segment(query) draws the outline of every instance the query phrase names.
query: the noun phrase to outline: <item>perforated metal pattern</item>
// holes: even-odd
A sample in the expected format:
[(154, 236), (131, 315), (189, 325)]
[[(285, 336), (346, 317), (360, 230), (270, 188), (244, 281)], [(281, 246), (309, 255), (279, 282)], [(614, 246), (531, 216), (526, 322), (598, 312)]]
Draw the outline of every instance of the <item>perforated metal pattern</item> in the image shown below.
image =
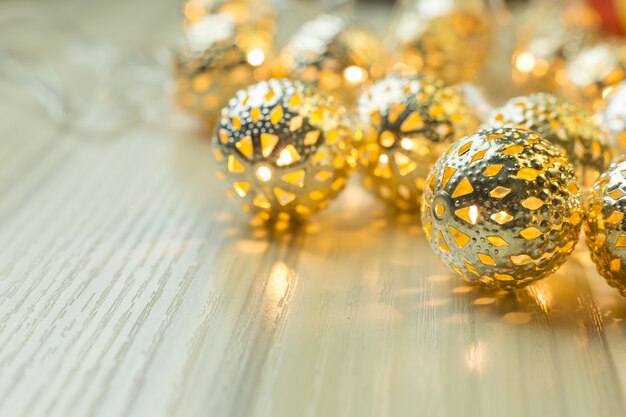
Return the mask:
[(534, 133), (519, 129), (503, 128), (484, 130), (454, 143), (439, 159), (428, 177), (423, 197), (422, 216), (423, 227), (433, 249), (444, 263), (466, 280), (486, 287), (512, 289), (523, 287), (555, 271), (565, 260), (576, 245), (582, 221), (581, 194), (571, 165), (555, 147)]
[(426, 76), (402, 76), (392, 75), (378, 82), (359, 98), (358, 108), (361, 121), (369, 128), (362, 143), (359, 144), (359, 161), (365, 172), (364, 184), (384, 200), (401, 209), (419, 209), (421, 195), (426, 176), (437, 159), (450, 143), (474, 131), (477, 127), (477, 122), (458, 90), (446, 86), (443, 81)]
[(582, 184), (587, 188), (592, 186), (599, 176), (608, 166), (611, 160), (611, 155), (606, 134), (593, 121), (592, 114), (585, 109), (549, 94), (543, 93), (537, 93), (526, 96), (514, 98), (510, 100), (502, 107), (493, 111), (488, 118), (487, 124), (493, 127), (515, 127), (532, 130), (558, 147), (567, 157), (574, 166), (578, 177)]
[(589, 206), (585, 226), (586, 242), (598, 271), (607, 281), (609, 285), (618, 289), (621, 294), (626, 296), (626, 218), (626, 176), (626, 159), (622, 158), (621, 160), (611, 165), (608, 171), (602, 175), (590, 192)]
[[(491, 49), (492, 29), (489, 22), (480, 11), (452, 9), (448, 11), (432, 16), (419, 10), (403, 14), (398, 23), (392, 26), (392, 35), (395, 40), (403, 62), (421, 74), (426, 74), (442, 78), (445, 82), (452, 83), (474, 80), (482, 69)], [(441, 2), (442, 9), (446, 7), (445, 2)]]
[(219, 116), (219, 111), (236, 91), (252, 82), (268, 78), (267, 57), (271, 54), (273, 35), (273, 18), (270, 13), (253, 16), (243, 13), (247, 10), (243, 3), (236, 8), (238, 2), (230, 2), (226, 12), (205, 15), (191, 22), (185, 30), (183, 39), (177, 51), (174, 72), (177, 84), (177, 100), (181, 106), (214, 123)]
[(218, 176), (226, 178), (231, 187), (228, 192), (240, 201), (244, 210), (262, 214), (267, 219), (275, 215), (281, 218), (305, 217), (328, 205), (344, 187), (348, 175), (354, 167), (354, 150), (351, 143), (352, 132), (344, 109), (315, 89), (299, 82), (273, 79), (256, 84), (244, 90), (240, 90), (223, 111), (214, 139), (214, 155), (220, 165)]
[(606, 89), (626, 79), (626, 46), (619, 40), (599, 42), (582, 50), (567, 63), (566, 78), (567, 82), (564, 86), (564, 92), (575, 98), (593, 105), (595, 101), (601, 99)]
[(351, 105), (360, 91), (360, 87), (383, 76), (386, 69), (387, 61), (386, 53), (379, 38), (363, 27), (358, 26), (338, 16), (332, 15), (322, 15), (302, 25), (281, 53), (281, 61), (288, 77), (312, 83), (322, 90), (334, 95), (345, 105)]

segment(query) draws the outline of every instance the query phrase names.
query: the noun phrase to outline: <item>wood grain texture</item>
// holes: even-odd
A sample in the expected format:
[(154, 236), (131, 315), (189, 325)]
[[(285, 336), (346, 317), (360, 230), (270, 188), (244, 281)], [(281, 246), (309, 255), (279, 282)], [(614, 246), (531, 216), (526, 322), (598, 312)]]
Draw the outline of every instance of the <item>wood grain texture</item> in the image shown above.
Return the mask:
[[(626, 416), (626, 302), (597, 276), (582, 245), (557, 275), (515, 294), (501, 295), (474, 290), (447, 273), (431, 253), (415, 219), (393, 216), (361, 189), (356, 178), (337, 202), (302, 228), (279, 234), (249, 227), (245, 218), (226, 198), (211, 169), (209, 143), (188, 119), (174, 113), (157, 125), (143, 124), (110, 137), (94, 140), (51, 124), (46, 113), (15, 85), (0, 82), (0, 286), (0, 416), (213, 416), (312, 416)], [(120, 11), (101, 15), (80, 7), (104, 29)], [(137, 34), (159, 20), (140, 21)], [(157, 15), (172, 20), (157, 7)]]

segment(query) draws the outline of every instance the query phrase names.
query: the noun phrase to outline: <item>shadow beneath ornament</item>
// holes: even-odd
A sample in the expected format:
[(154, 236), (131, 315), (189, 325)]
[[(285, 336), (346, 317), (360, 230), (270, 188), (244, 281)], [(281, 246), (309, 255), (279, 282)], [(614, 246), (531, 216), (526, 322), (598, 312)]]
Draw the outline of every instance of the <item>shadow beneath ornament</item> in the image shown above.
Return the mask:
[(594, 302), (596, 303), (598, 313), (601, 317), (603, 325), (608, 326), (616, 326), (620, 327), (622, 331), (626, 331), (626, 296), (623, 296), (617, 289), (610, 286), (603, 277), (598, 274), (593, 263), (589, 258), (586, 271), (594, 296)]
[(573, 330), (593, 326), (600, 314), (594, 295), (591, 290), (585, 273), (575, 253), (556, 273), (525, 288), (514, 291), (493, 291), (481, 289), (464, 283), (455, 286), (450, 289), (455, 299), (468, 305), (471, 312), (478, 319), (496, 319), (505, 324), (512, 325), (518, 325), (543, 326), (561, 330)]
[(600, 301), (600, 313), (602, 316), (605, 325), (617, 325), (626, 331), (626, 297), (621, 296), (618, 292), (613, 289), (614, 293), (612, 296), (607, 297)]
[[(303, 239), (303, 250), (312, 253), (322, 253), (331, 252), (339, 256), (358, 254), (365, 256), (371, 252), (375, 254), (403, 245), (410, 247), (414, 246), (416, 240), (426, 242), (423, 236), (419, 216), (405, 213), (392, 213), (357, 185), (352, 180), (338, 200), (332, 203), (329, 208), (305, 220), (299, 221), (262, 221), (242, 215), (233, 216), (233, 227), (239, 228), (241, 234), (250, 239), (278, 239), (288, 236), (296, 236)], [(411, 257), (407, 252), (407, 259)], [(397, 250), (393, 252), (397, 255)]]

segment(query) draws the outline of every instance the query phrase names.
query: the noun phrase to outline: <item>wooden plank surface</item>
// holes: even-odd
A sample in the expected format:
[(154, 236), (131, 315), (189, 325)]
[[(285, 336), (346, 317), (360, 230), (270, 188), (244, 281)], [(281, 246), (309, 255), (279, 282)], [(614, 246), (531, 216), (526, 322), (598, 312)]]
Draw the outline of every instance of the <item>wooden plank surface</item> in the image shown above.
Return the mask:
[[(172, 110), (149, 123), (143, 122), (108, 135), (92, 137), (82, 131), (59, 127), (21, 86), (3, 80), (0, 89), (0, 416), (288, 416), (623, 416), (626, 373), (626, 302), (597, 276), (581, 242), (574, 256), (554, 277), (510, 295), (475, 291), (446, 272), (430, 251), (415, 219), (393, 216), (361, 189), (356, 177), (339, 200), (304, 227), (280, 235), (248, 226), (245, 218), (226, 198), (211, 169), (209, 144), (193, 122)], [(172, 36), (177, 20), (171, 4), (156, 4), (146, 19), (137, 19), (138, 5), (79, 5), (66, 1), (59, 3), (66, 13), (93, 23), (94, 32), (112, 32), (112, 21), (136, 26), (114, 36), (125, 40), (160, 26)]]

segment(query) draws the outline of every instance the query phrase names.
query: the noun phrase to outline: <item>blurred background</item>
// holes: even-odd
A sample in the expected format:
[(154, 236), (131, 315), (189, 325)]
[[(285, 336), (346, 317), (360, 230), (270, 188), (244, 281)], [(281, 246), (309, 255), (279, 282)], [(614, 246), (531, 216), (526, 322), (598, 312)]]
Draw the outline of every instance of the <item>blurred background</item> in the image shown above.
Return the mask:
[[(3, 0), (0, 5), (0, 81), (37, 102), (48, 115), (51, 122), (94, 137), (123, 129), (134, 123), (168, 123), (167, 119), (174, 116), (170, 110), (176, 86), (171, 75), (175, 51), (189, 22), (211, 13), (223, 2), (214, 0), (109, 2), (62, 0), (53, 2)], [(603, 75), (593, 74), (599, 70), (610, 73), (612, 80), (601, 88), (622, 79), (620, 53), (589, 49), (608, 39), (612, 42), (623, 33), (626, 10), (626, 2), (615, 0), (371, 0), (354, 1), (346, 0), (247, 0), (242, 3), (255, 3), (271, 9), (275, 33), (272, 47), (279, 51), (303, 23), (322, 13), (332, 12), (352, 20), (374, 32), (392, 55), (391, 62), (416, 62), (402, 53), (405, 44), (437, 28), (436, 18), (452, 10), (469, 10), (483, 19), (491, 36), (490, 44), (476, 43), (479, 48), (487, 49), (484, 64), (468, 77), (452, 76), (445, 81), (470, 81), (477, 104), (483, 99), (493, 104), (519, 93), (542, 90), (563, 93), (578, 98), (582, 90), (589, 97), (601, 96), (604, 92), (586, 91), (596, 89)], [(473, 28), (460, 21), (460, 36), (467, 41), (472, 37)], [(470, 46), (458, 60), (470, 62), (477, 49)], [(577, 59), (574, 71), (568, 75), (567, 64)], [(572, 83), (577, 91), (572, 93)], [(2, 106), (15, 104), (4, 102)]]

